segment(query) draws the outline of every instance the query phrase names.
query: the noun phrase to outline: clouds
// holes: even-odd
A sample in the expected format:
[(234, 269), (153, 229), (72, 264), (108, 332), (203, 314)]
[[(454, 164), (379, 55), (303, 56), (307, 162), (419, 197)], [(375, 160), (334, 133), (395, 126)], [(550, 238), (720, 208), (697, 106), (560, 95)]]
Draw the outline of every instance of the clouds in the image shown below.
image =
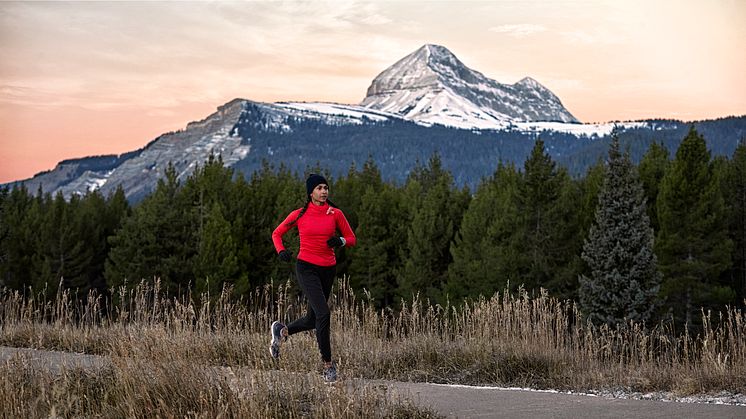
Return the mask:
[(591, 30), (584, 30), (580, 29), (568, 31), (561, 31), (560, 34), (563, 40), (568, 43), (574, 44), (597, 45), (603, 45), (607, 46), (612, 45), (624, 45), (629, 38), (622, 32), (612, 32), (602, 27)]
[(523, 23), (521, 24), (507, 24), (489, 28), (488, 31), (505, 34), (517, 38), (524, 38), (537, 33), (545, 32), (548, 29), (542, 25), (536, 24)]
[(563, 41), (570, 44), (603, 45), (622, 45), (628, 38), (624, 32), (617, 29), (613, 32), (604, 26), (587, 25), (583, 28), (570, 30), (565, 29), (557, 30), (553, 30), (544, 25), (527, 23), (522, 23), (518, 24), (507, 24), (491, 27), (487, 31), (509, 36), (518, 39), (524, 39), (538, 34), (542, 34), (550, 36), (558, 36)]
[[(358, 102), (372, 78), (390, 64), (425, 43), (443, 44), (487, 76), (514, 75), (560, 80), (579, 80), (578, 85), (590, 86), (624, 76), (668, 80), (668, 75), (650, 75), (669, 70), (671, 58), (658, 65), (656, 42), (666, 41), (666, 50), (692, 54), (692, 41), (678, 47), (680, 28), (667, 23), (667, 8), (633, 1), (629, 5), (612, 2), (473, 2), (436, 2), (425, 8), (418, 2), (256, 2), (134, 3), (0, 3), (0, 56), (0, 86), (15, 86), (0, 97), (6, 103), (94, 107), (137, 106), (168, 108), (180, 103), (213, 102), (236, 97), (270, 101), (295, 99)], [(714, 31), (703, 21), (697, 31), (698, 48), (707, 48)], [(701, 61), (697, 76), (708, 77), (710, 59)], [(688, 22), (687, 7), (679, 7), (675, 21)], [(669, 28), (668, 34), (661, 36), (661, 28)], [(701, 17), (703, 6), (696, 7)], [(559, 83), (570, 88), (574, 83)], [(451, 19), (458, 10), (459, 19)]]
[[(0, 141), (0, 152), (21, 143), (47, 151), (50, 143), (98, 143), (104, 134), (139, 147), (165, 129), (177, 129), (236, 97), (261, 101), (305, 100), (359, 103), (372, 79), (388, 66), (428, 42), (445, 46), (471, 67), (500, 82), (511, 83), (530, 75), (555, 92), (572, 113), (582, 120), (595, 121), (687, 114), (700, 118), (745, 112), (743, 69), (746, 65), (746, 26), (742, 25), (746, 3), (733, 1), (613, 0), (508, 1), (415, 1), (83, 2), (0, 2), (0, 126), (6, 130)], [(51, 120), (66, 128), (86, 123), (72, 135), (64, 129), (32, 130)], [(125, 131), (124, 125), (142, 127), (141, 131)], [(121, 115), (128, 115), (127, 124), (118, 122)], [(57, 159), (70, 157), (69, 149)], [(102, 121), (112, 122), (109, 130)]]
[[(398, 18), (375, 3), (339, 2), (224, 2), (200, 3), (81, 3), (0, 4), (4, 38), (12, 41), (0, 44), (0, 55), (13, 58), (0, 63), (0, 84), (24, 87), (38, 95), (43, 91), (67, 99), (58, 101), (62, 107), (76, 102), (81, 106), (129, 106), (133, 104), (162, 107), (171, 106), (176, 102), (197, 100), (214, 101), (239, 96), (261, 100), (284, 100), (313, 97), (312, 90), (324, 89), (335, 95), (350, 89), (340, 85), (339, 77), (359, 78), (359, 92), (342, 98), (360, 100), (367, 83), (381, 70), (379, 60), (391, 60), (390, 52), (402, 47), (394, 35), (387, 35)], [(39, 97), (24, 99), (22, 91), (0, 101), (29, 104)], [(318, 99), (334, 100), (333, 96), (321, 94)], [(107, 96), (100, 105), (91, 102), (102, 100), (101, 95)]]

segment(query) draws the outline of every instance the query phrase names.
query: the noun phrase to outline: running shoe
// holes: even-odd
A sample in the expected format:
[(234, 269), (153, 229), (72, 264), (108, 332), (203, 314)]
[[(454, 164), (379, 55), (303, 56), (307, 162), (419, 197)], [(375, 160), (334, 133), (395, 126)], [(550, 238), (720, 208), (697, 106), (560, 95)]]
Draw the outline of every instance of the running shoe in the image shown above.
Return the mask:
[(337, 373), (336, 364), (332, 363), (330, 366), (325, 368), (323, 373), (323, 377), (326, 382), (328, 383), (332, 383), (336, 381), (337, 379)]
[(271, 326), (271, 331), (272, 339), (270, 347), (270, 353), (273, 358), (277, 359), (280, 355), (280, 348), (282, 343), (286, 337), (282, 335), (282, 331), (287, 327), (284, 324), (278, 321), (274, 321)]

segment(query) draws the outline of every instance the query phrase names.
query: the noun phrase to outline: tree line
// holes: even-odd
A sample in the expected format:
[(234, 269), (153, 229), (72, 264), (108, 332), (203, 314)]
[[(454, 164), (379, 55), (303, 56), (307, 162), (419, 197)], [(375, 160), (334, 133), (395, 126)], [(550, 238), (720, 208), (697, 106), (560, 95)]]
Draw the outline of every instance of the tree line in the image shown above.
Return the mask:
[[(556, 297), (575, 300), (593, 322), (613, 324), (626, 319), (649, 321), (665, 319), (691, 323), (701, 309), (721, 309), (726, 305), (744, 305), (746, 286), (746, 146), (742, 140), (730, 158), (711, 156), (703, 137), (692, 127), (672, 157), (662, 144), (652, 143), (637, 166), (614, 139), (605, 159), (597, 161), (582, 177), (573, 177), (553, 160), (539, 138), (522, 167), (499, 163), (494, 173), (481, 181), (475, 190), (456, 186), (451, 173), (443, 168), (439, 154), (416, 166), (402, 184), (384, 181), (373, 158), (336, 179), (318, 166), (305, 171), (323, 173), (330, 181), (331, 197), (345, 213), (359, 239), (357, 247), (338, 250), (338, 275), (348, 275), (353, 289), (366, 292), (378, 307), (394, 307), (416, 295), (441, 305), (521, 287), (537, 293), (542, 288)], [(0, 190), (0, 287), (56, 293), (59, 286), (76, 290), (81, 299), (92, 288), (106, 294), (106, 289), (159, 279), (164, 292), (175, 294), (187, 292), (218, 294), (228, 284), (237, 296), (245, 295), (273, 281), (285, 281), (292, 276), (292, 266), (277, 260), (270, 234), (291, 210), (304, 205), (304, 178), (281, 166), (277, 169), (266, 163), (248, 178), (223, 165), (221, 158), (212, 156), (181, 184), (172, 165), (153, 192), (133, 208), (120, 189), (106, 197), (95, 191), (66, 201), (61, 194), (32, 193), (21, 186)], [(289, 248), (298, 254), (297, 232), (284, 236)]]

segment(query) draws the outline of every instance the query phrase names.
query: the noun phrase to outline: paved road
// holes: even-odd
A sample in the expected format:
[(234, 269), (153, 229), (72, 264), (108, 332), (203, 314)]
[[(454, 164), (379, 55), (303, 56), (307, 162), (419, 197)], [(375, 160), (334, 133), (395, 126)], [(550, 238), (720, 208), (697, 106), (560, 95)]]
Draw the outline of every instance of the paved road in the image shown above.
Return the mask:
[[(528, 391), (483, 387), (459, 386), (378, 380), (367, 380), (366, 384), (387, 386), (389, 393), (405, 396), (417, 403), (427, 406), (448, 417), (471, 418), (504, 418), (521, 419), (552, 418), (556, 419), (571, 418), (618, 418), (625, 419), (640, 418), (671, 419), (696, 418), (710, 419), (729, 418), (746, 419), (746, 407), (742, 406), (616, 399), (574, 394)], [(104, 366), (108, 363), (108, 357), (53, 351), (46, 351), (23, 348), (0, 347), (0, 363), (20, 354), (29, 363), (45, 367), (57, 372), (62, 366), (69, 367), (77, 366), (87, 368)]]
[(470, 418), (511, 418), (515, 419), (552, 418), (558, 419), (567, 418), (654, 418), (658, 419), (671, 418), (701, 418), (705, 419), (726, 418), (746, 419), (746, 407), (740, 406), (636, 400), (614, 399), (584, 395), (516, 390), (483, 387), (453, 386), (423, 383), (395, 382), (387, 382), (389, 387), (396, 390), (410, 393), (413, 400), (431, 407), (438, 412), (449, 417)]

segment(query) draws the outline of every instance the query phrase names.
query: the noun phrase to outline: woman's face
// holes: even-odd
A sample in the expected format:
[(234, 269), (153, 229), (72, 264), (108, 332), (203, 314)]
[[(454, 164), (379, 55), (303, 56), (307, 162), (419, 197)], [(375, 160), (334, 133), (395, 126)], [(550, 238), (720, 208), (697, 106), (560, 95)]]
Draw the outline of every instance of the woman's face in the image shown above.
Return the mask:
[(328, 184), (318, 184), (314, 189), (311, 194), (311, 199), (314, 204), (319, 205), (325, 203), (328, 197), (329, 189)]

